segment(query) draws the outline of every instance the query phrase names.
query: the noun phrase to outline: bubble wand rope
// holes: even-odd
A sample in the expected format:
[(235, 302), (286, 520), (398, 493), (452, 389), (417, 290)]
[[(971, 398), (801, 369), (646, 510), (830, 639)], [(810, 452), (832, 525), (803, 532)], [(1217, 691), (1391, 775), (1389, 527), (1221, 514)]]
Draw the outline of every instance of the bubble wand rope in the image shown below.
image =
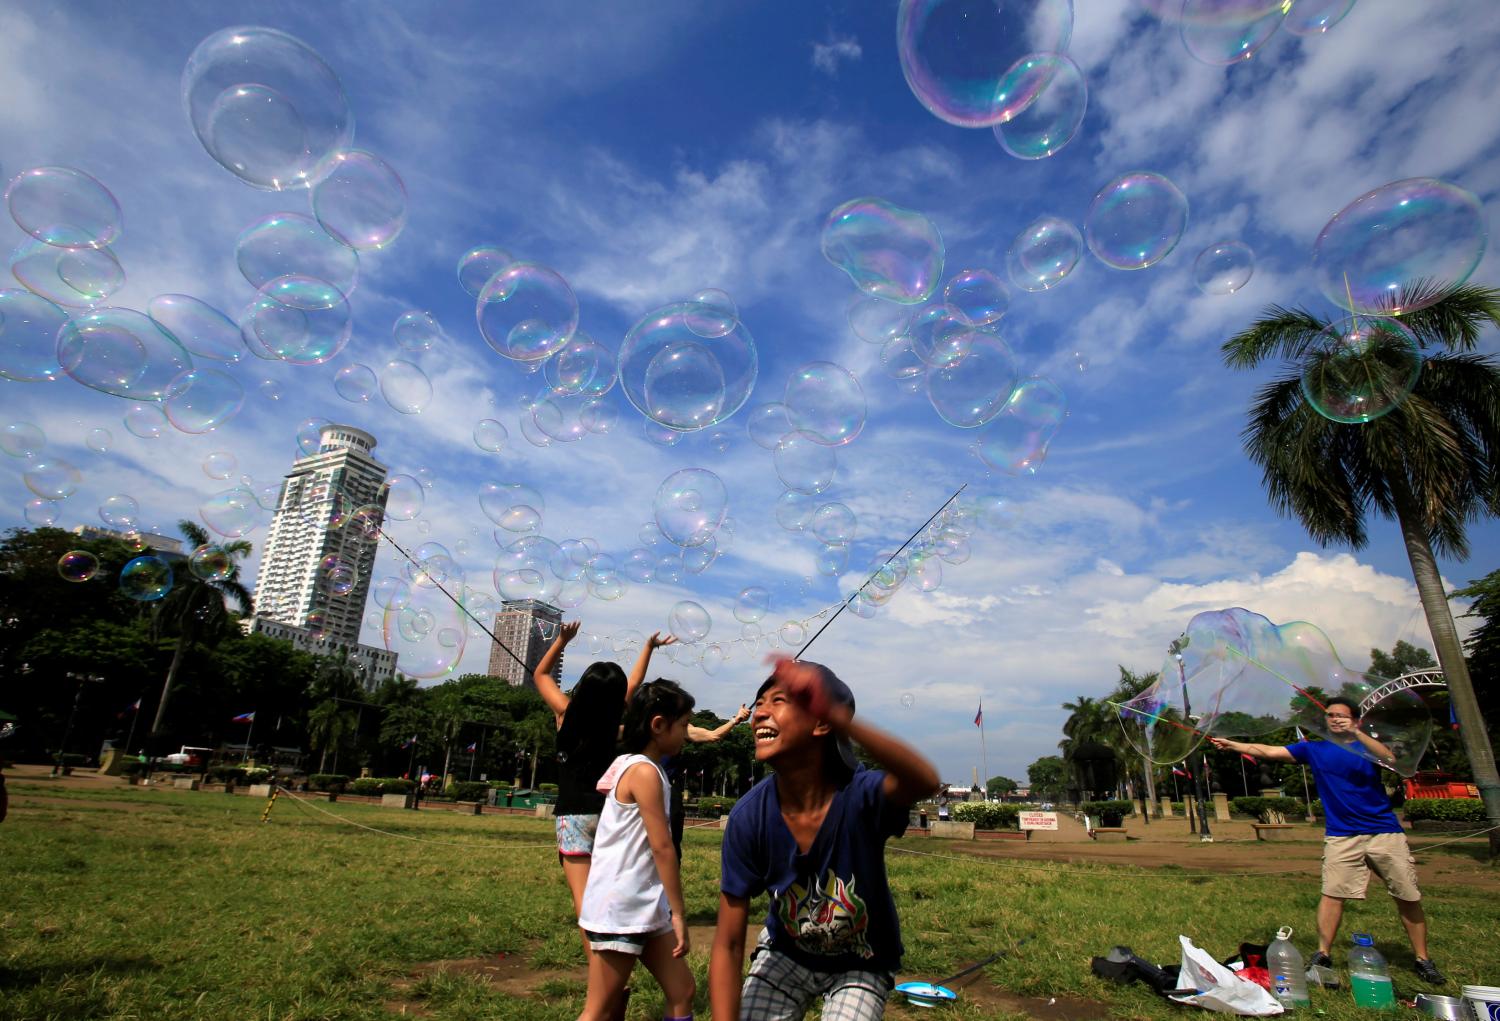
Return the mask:
[(484, 623), (480, 621), (435, 579), (402, 547), (378, 526), (375, 526), (377, 532), (383, 538), (399, 553), (413, 565), (467, 617), (483, 630), (493, 641), (500, 648), (525, 670), (529, 670), (528, 665), (497, 637)]
[(861, 586), (844, 601), (832, 615), (792, 657), (794, 661), (799, 660), (801, 656), (811, 645), (864, 590), (874, 579), (883, 570), (909, 545), (966, 489), (968, 483), (964, 483), (931, 515), (928, 520), (894, 551), (880, 567), (873, 571)]

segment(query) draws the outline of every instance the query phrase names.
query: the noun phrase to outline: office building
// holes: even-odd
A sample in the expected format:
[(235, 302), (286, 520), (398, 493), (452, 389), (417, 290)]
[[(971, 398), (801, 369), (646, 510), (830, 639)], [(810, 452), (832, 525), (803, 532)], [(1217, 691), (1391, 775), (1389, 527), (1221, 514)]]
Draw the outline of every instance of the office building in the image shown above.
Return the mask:
[[(505, 679), (512, 687), (534, 687), (532, 674), (542, 656), (555, 638), (562, 619), (562, 610), (539, 600), (502, 601), (502, 610), (496, 614), (493, 630), (498, 643), (492, 642), (488, 668), (489, 675)], [(560, 680), (562, 676), (562, 656), (553, 673)], [(518, 663), (499, 643), (510, 649), (523, 663)]]

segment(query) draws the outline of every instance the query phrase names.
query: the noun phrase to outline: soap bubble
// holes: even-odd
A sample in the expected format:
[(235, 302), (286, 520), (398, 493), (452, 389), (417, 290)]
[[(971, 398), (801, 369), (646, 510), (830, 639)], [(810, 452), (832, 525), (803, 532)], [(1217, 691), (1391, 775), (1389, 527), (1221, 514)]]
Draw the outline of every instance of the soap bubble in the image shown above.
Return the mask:
[(807, 638), (806, 627), (799, 621), (788, 621), (781, 626), (778, 632), (779, 639), (789, 648), (796, 649), (800, 648)]
[(1034, 474), (1046, 456), (1051, 440), (1066, 414), (1066, 396), (1051, 380), (1032, 376), (1019, 384), (998, 416), (983, 429), (976, 442), (976, 453), (987, 466), (1010, 475)]
[(741, 590), (737, 597), (734, 612), (735, 618), (742, 623), (754, 623), (763, 619), (769, 611), (770, 595), (766, 589), (758, 586), (750, 586)]
[(837, 577), (847, 570), (849, 562), (850, 549), (847, 543), (824, 544), (819, 550), (815, 559), (815, 568), (818, 574), (825, 577)]
[(1088, 91), (1085, 76), (1072, 59), (1061, 53), (1037, 53), (1024, 58), (1011, 73), (1030, 79), (1041, 79), (1044, 84), (1034, 100), (1008, 120), (994, 125), (992, 130), (1001, 147), (1011, 156), (1027, 160), (1043, 159), (1056, 153), (1073, 139), (1087, 111)]
[(399, 413), (409, 415), (422, 413), (433, 396), (432, 385), (425, 373), (416, 365), (401, 359), (393, 359), (386, 364), (380, 375), (380, 390), (388, 405)]
[(159, 401), (166, 396), (173, 381), (181, 373), (192, 368), (192, 359), (175, 339), (142, 313), (122, 308), (104, 308), (73, 317), (57, 334), (56, 361), (70, 377), (88, 387), (114, 396), (136, 400)]
[(777, 499), (774, 512), (777, 523), (784, 529), (790, 531), (802, 531), (810, 521), (817, 507), (811, 495), (788, 489)]
[(909, 709), (914, 707), (916, 699), (912, 693), (907, 692), (900, 695), (900, 704), (905, 708)]
[(340, 368), (335, 376), (334, 387), (337, 394), (341, 399), (351, 403), (366, 403), (371, 399), (378, 385), (374, 371), (367, 366), (359, 363), (353, 363)]
[(873, 297), (863, 294), (857, 294), (850, 303), (847, 318), (851, 328), (860, 339), (873, 344), (884, 344), (892, 338), (904, 334), (907, 330), (911, 315), (910, 306)]
[[(279, 385), (276, 381), (269, 379), (265, 379), (259, 384), (258, 389), (260, 393), (266, 400), (274, 402), (280, 400), (281, 394)], [(261, 354), (257, 357), (263, 357)]]
[(1034, 76), (1014, 66), (1029, 53), (1066, 51), (1073, 27), (1073, 12), (1070, 0), (901, 0), (897, 16), (898, 55), (905, 80), (920, 103), (938, 118), (960, 127), (986, 127), (1011, 118), (1033, 101), (1039, 88)]
[(121, 211), (114, 197), (105, 186), (87, 173), (68, 167), (44, 166), (22, 171), (6, 187), (5, 199), (12, 217), (21, 230), (50, 246), (74, 249), (106, 247), (118, 237), (121, 227)]
[(91, 450), (97, 453), (107, 453), (113, 443), (113, 437), (109, 430), (97, 427), (89, 430), (85, 438), (85, 445)]
[(866, 415), (866, 400), (858, 381), (849, 371), (834, 363), (820, 361), (805, 364), (790, 374), (783, 397), (783, 403), (793, 427), (815, 441), (830, 446), (846, 445), (858, 437), (864, 426)]
[(392, 328), (393, 338), (402, 349), (412, 353), (418, 353), (428, 350), (443, 336), (441, 328), (436, 319), (430, 312), (411, 310), (402, 313), (396, 320)]
[(698, 292), (691, 298), (691, 302), (701, 307), (687, 318), (688, 327), (700, 336), (710, 339), (721, 337), (730, 331), (739, 318), (737, 306), (727, 293), (718, 288), (707, 288)]
[(60, 511), (60, 505), (58, 501), (48, 500), (38, 498), (27, 501), (23, 510), (23, 516), (27, 523), (36, 528), (51, 527), (55, 525), (59, 517)]
[(200, 518), (215, 532), (229, 538), (238, 538), (253, 530), (259, 520), (261, 509), (254, 493), (244, 486), (238, 486), (210, 496), (199, 508)]
[(854, 512), (844, 504), (839, 502), (830, 502), (817, 508), (811, 519), (811, 530), (816, 538), (825, 545), (846, 544), (853, 540), (857, 524)]
[(549, 570), (549, 562), (558, 552), (558, 545), (540, 537), (528, 536), (505, 546), (497, 558), (493, 578), (496, 590), (504, 600), (537, 599), (550, 602), (562, 590), (562, 581)]
[(90, 580), (99, 570), (99, 560), (92, 552), (81, 550), (73, 550), (63, 554), (59, 559), (57, 565), (58, 573), (66, 582), (80, 583)]
[(58, 305), (77, 308), (97, 306), (125, 284), (126, 274), (113, 252), (107, 248), (68, 249), (55, 247), (33, 239), (22, 243), (11, 256), (10, 266), (13, 276), (32, 292)]
[(46, 500), (61, 500), (75, 493), (83, 478), (78, 469), (65, 459), (54, 457), (43, 457), (28, 461), (22, 476), (23, 482), (36, 496)]
[(327, 419), (315, 416), (306, 419), (299, 423), (295, 434), (295, 438), (298, 451), (303, 457), (315, 455), (320, 452), (322, 441), (322, 432), (325, 427), (333, 424)]
[(207, 455), (204, 460), (202, 466), (204, 473), (210, 478), (221, 480), (227, 479), (233, 475), (237, 467), (237, 461), (233, 454), (225, 451), (216, 451)]
[(398, 669), (406, 676), (426, 680), (445, 676), (455, 669), (462, 657), (467, 641), (467, 633), (461, 611), (453, 604), (434, 578), (419, 571), (410, 587), (407, 600), (399, 609), (389, 606), (383, 611), (382, 636), (387, 649), (397, 653)]
[(1017, 235), (1007, 253), (1007, 271), (1012, 283), (1025, 290), (1034, 292), (1046, 290), (1057, 285), (1072, 272), (1082, 254), (1083, 242), (1081, 234), (1071, 223), (1056, 217), (1042, 216), (1032, 222)]
[(241, 318), (241, 335), (249, 349), (259, 357), (282, 360), (301, 365), (322, 364), (339, 354), (348, 342), (352, 329), (352, 311), (345, 293), (325, 280), (299, 275), (287, 275), (273, 280), (262, 287)]
[(457, 268), (458, 279), (463, 288), (468, 294), (477, 299), (483, 291), (485, 286), (494, 275), (515, 261), (509, 253), (497, 246), (485, 245), (472, 248), (460, 258)]
[(705, 638), (711, 629), (711, 619), (706, 609), (696, 602), (689, 600), (678, 601), (671, 609), (668, 618), (668, 630), (681, 641), (691, 643)]
[(336, 556), (333, 555), (323, 558), (320, 564), (321, 584), (334, 596), (346, 596), (353, 592), (359, 581), (359, 574), (357, 568)]
[(914, 382), (926, 372), (926, 365), (916, 353), (911, 335), (903, 335), (891, 339), (882, 348), (880, 355), (883, 370), (890, 378), (905, 382)]
[(582, 576), (594, 553), (586, 543), (577, 539), (566, 539), (559, 543), (549, 562), (550, 568), (555, 576), (566, 581), (576, 580)]
[(136, 404), (127, 410), (122, 420), (128, 431), (141, 439), (152, 439), (159, 438), (166, 424), (166, 416), (159, 406), (152, 404)]
[(1015, 358), (1008, 345), (998, 336), (981, 332), (970, 333), (963, 358), (941, 365), (932, 366), (926, 374), (927, 395), (934, 409), (944, 421), (961, 428), (974, 428), (988, 423), (1000, 413), (1016, 387), (1018, 376)]
[(172, 569), (166, 561), (154, 555), (144, 555), (132, 559), (121, 568), (118, 585), (122, 594), (135, 601), (153, 601), (161, 599), (171, 590), (173, 583)]
[[(994, 273), (984, 269), (961, 270), (949, 280), (944, 289), (944, 303), (958, 310), (973, 326), (984, 326), (998, 321), (1005, 315), (1010, 303), (1010, 293), (1008, 288)], [(890, 338), (882, 337), (880, 342)]]
[(943, 270), (944, 252), (943, 241), (935, 225), (924, 215), (872, 196), (847, 201), (828, 214), (821, 233), (821, 249), (827, 260), (847, 273), (858, 289), (874, 297), (903, 304), (917, 304), (927, 300), (937, 287)]
[(1284, 21), (1285, 30), (1294, 35), (1305, 37), (1317, 35), (1327, 32), (1345, 17), (1354, 6), (1355, 0), (1296, 0)]
[(188, 558), (188, 568), (195, 577), (205, 581), (223, 581), (234, 575), (235, 567), (233, 558), (223, 547), (212, 543), (199, 546), (192, 551)]
[(473, 433), (474, 442), (480, 449), (492, 452), (497, 452), (503, 449), (508, 439), (508, 432), (503, 424), (493, 419), (481, 419), (475, 426)]
[(1198, 61), (1213, 66), (1227, 66), (1249, 59), (1266, 44), (1281, 26), (1284, 16), (1283, 9), (1278, 9), (1249, 20), (1208, 23), (1192, 20), (1189, 13), (1195, 7), (1210, 7), (1217, 0), (1187, 0), (1184, 10), (1186, 15), (1180, 31), (1184, 47)]
[(911, 554), (908, 563), (909, 577), (919, 590), (923, 592), (933, 591), (941, 586), (943, 574), (941, 558), (929, 552), (918, 551)]
[(1398, 315), (1425, 308), (1468, 279), (1481, 260), (1487, 244), (1487, 230), (1479, 199), (1464, 189), (1433, 178), (1414, 178), (1393, 182), (1362, 195), (1338, 212), (1324, 227), (1314, 244), (1313, 268), (1319, 290), (1337, 306), (1357, 314)]
[(138, 501), (128, 495), (116, 494), (105, 499), (101, 504), (98, 511), (101, 521), (110, 527), (128, 531), (136, 526), (139, 513)]
[(0, 376), (19, 382), (37, 382), (54, 380), (62, 374), (57, 361), (57, 336), (69, 320), (67, 314), (55, 304), (26, 290), (16, 289), (0, 289)]
[(503, 483), (485, 482), (479, 487), (479, 501), (481, 510), (489, 520), (509, 532), (531, 532), (540, 529), (545, 511), (545, 502), (541, 492), (523, 483)]
[(1423, 364), (1420, 346), (1411, 332), (1397, 320), (1381, 317), (1352, 316), (1325, 327), (1303, 371), (1301, 387), (1304, 396), (1316, 412), (1333, 421), (1343, 423), (1365, 423), (1391, 412), (1413, 392)]
[(787, 407), (780, 402), (771, 402), (758, 405), (748, 412), (746, 420), (747, 433), (753, 442), (761, 448), (774, 451), (779, 444), (782, 437), (793, 430)]
[(679, 547), (699, 546), (709, 541), (724, 520), (727, 508), (727, 491), (721, 479), (710, 470), (699, 468), (686, 468), (673, 473), (663, 481), (656, 492), (653, 509), (655, 521), (662, 535)]
[(370, 588), (371, 599), (382, 609), (400, 610), (408, 605), (410, 597), (410, 586), (406, 580), (395, 576), (386, 576), (375, 581)]
[(791, 432), (781, 439), (774, 454), (775, 467), (779, 479), (790, 490), (809, 495), (821, 493), (831, 485), (837, 468), (837, 460), (834, 450), (817, 438), (801, 432)]
[(566, 280), (554, 270), (531, 262), (517, 261), (507, 265), (489, 280), (478, 298), (476, 316), (481, 334), (492, 349), (506, 358), (522, 362), (537, 362), (555, 353), (570, 339), (578, 325), (578, 301)]
[(1102, 262), (1115, 269), (1134, 270), (1146, 268), (1166, 257), (1177, 245), (1186, 226), (1188, 214), (1188, 201), (1174, 183), (1162, 175), (1146, 171), (1133, 171), (1119, 176), (1108, 183), (1095, 195), (1085, 219), (1084, 233), (1090, 250)]
[(32, 457), (39, 453), (45, 445), (46, 441), (43, 431), (37, 426), (29, 422), (13, 422), (0, 429), (0, 449), (10, 456), (24, 459)]
[(945, 365), (961, 360), (965, 355), (975, 331), (960, 311), (952, 306), (935, 303), (926, 306), (915, 313), (907, 336), (913, 352), (925, 366)]
[(345, 295), (351, 295), (357, 286), (359, 271), (358, 254), (331, 237), (310, 217), (298, 213), (278, 212), (256, 221), (242, 231), (236, 243), (236, 260), (241, 273), (252, 286), (259, 289), (280, 278), (288, 276), (308, 277), (329, 284)]
[(373, 154), (360, 150), (340, 152), (334, 159), (332, 171), (313, 187), (311, 203), (315, 218), (328, 234), (354, 250), (380, 249), (394, 241), (405, 225), (407, 218), (407, 193), (402, 180), (388, 164)]
[(616, 380), (615, 356), (582, 330), (576, 330), (573, 335), (543, 366), (544, 380), (553, 393), (566, 396), (578, 394), (601, 396), (613, 388)]
[(694, 330), (694, 321), (702, 316), (705, 306), (691, 302), (665, 305), (642, 316), (627, 333), (618, 353), (619, 381), (629, 402), (651, 421), (679, 432), (693, 431), (715, 425), (734, 414), (743, 405), (755, 383), (759, 361), (753, 338), (742, 321), (735, 321), (728, 331), (711, 339)]
[(236, 378), (219, 369), (199, 368), (180, 373), (171, 383), (163, 407), (168, 420), (182, 433), (201, 434), (209, 432), (233, 418), (242, 408), (245, 398), (243, 387)]
[(289, 34), (265, 27), (236, 27), (220, 30), (201, 41), (187, 61), (181, 80), (182, 100), (197, 138), (211, 157), (246, 183), (261, 190), (308, 188), (331, 172), (336, 156), (348, 149), (355, 128), (346, 97), (335, 74), (314, 50)]
[(1217, 242), (1206, 247), (1199, 253), (1194, 264), (1194, 281), (1200, 291), (1209, 295), (1228, 295), (1240, 290), (1252, 277), (1254, 270), (1254, 252), (1242, 241), (1229, 240)]
[(245, 355), (245, 348), (238, 326), (218, 309), (194, 297), (180, 294), (162, 294), (152, 298), (148, 304), (148, 314), (157, 325), (168, 332), (193, 355), (224, 362), (237, 362)]

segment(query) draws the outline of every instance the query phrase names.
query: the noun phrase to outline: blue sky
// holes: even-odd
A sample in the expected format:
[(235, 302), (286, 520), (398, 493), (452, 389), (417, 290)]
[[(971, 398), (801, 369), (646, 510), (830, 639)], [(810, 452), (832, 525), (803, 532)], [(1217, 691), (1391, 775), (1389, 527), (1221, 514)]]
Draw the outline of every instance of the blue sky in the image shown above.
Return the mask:
[[(1369, 189), (1402, 177), (1440, 176), (1491, 202), (1500, 186), (1500, 128), (1489, 91), (1500, 74), (1500, 25), (1465, 3), (1363, 0), (1325, 37), (1277, 36), (1250, 61), (1225, 69), (1196, 63), (1173, 31), (1127, 0), (1083, 0), (1069, 49), (1090, 84), (1089, 112), (1075, 141), (1052, 158), (1023, 163), (1002, 151), (989, 131), (955, 128), (928, 114), (905, 85), (896, 54), (895, 3), (514, 4), (502, 14), (484, 5), (175, 5), (170, 19), (100, 2), (0, 10), (0, 164), (6, 177), (38, 164), (80, 167), (106, 183), (121, 202), (125, 230), (114, 248), (129, 278), (109, 304), (140, 309), (157, 293), (191, 293), (235, 316), (254, 294), (233, 261), (238, 232), (267, 213), (308, 210), (306, 192), (255, 192), (212, 161), (192, 133), (178, 94), (182, 66), (200, 39), (228, 25), (270, 25), (303, 38), (339, 74), (355, 118), (355, 144), (385, 158), (405, 180), (410, 221), (393, 245), (361, 257), (353, 340), (325, 366), (245, 359), (229, 368), (248, 392), (243, 412), (211, 435), (138, 439), (121, 424), (129, 403), (70, 382), (0, 385), (5, 420), (35, 422), (84, 480), (58, 508), (60, 526), (96, 522), (104, 498), (125, 493), (139, 501), (143, 528), (166, 532), (223, 487), (199, 467), (210, 452), (232, 452), (242, 475), (272, 483), (290, 466), (297, 423), (314, 415), (371, 430), (391, 471), (430, 473), (423, 517), (391, 528), (403, 543), (442, 542), (463, 561), (469, 587), (489, 591), (497, 546), (476, 499), (482, 482), (527, 482), (546, 497), (542, 534), (556, 540), (589, 536), (620, 560), (636, 547), (659, 483), (679, 467), (712, 467), (727, 485), (734, 540), (708, 571), (673, 584), (634, 584), (619, 601), (588, 600), (576, 611), (590, 635), (662, 628), (678, 599), (701, 602), (730, 657), (714, 672), (663, 662), (710, 707), (726, 713), (755, 689), (766, 645), (747, 652), (732, 613), (736, 592), (755, 584), (773, 593), (767, 629), (817, 613), (860, 579), (817, 575), (815, 540), (777, 527), (771, 507), (781, 490), (769, 455), (746, 437), (744, 411), (724, 423), (732, 442), (722, 454), (699, 432), (666, 449), (649, 443), (618, 387), (607, 396), (620, 418), (611, 434), (537, 448), (520, 433), (518, 399), (540, 383), (486, 347), (453, 270), (463, 251), (486, 242), (558, 270), (578, 294), (582, 327), (611, 350), (645, 311), (712, 286), (730, 293), (759, 348), (759, 376), (746, 407), (779, 399), (789, 374), (808, 360), (835, 361), (860, 378), (869, 418), (822, 499), (842, 501), (858, 515), (854, 568), (899, 542), (960, 485), (1010, 501), (1010, 524), (974, 532), (968, 562), (944, 565), (942, 585), (925, 594), (907, 587), (872, 621), (844, 614), (810, 652), (846, 677), (871, 718), (915, 740), (955, 782), (980, 764), (973, 711), (984, 700), (990, 772), (1022, 777), (1027, 763), (1056, 749), (1064, 699), (1107, 691), (1121, 664), (1149, 671), (1195, 611), (1232, 605), (1321, 625), (1353, 665), (1399, 638), (1429, 644), (1395, 525), (1375, 522), (1367, 550), (1320, 549), (1270, 510), (1238, 438), (1257, 376), (1222, 369), (1218, 344), (1270, 302), (1332, 314), (1308, 276), (1312, 240), (1333, 212)], [(1080, 222), (1099, 186), (1134, 168), (1168, 174), (1191, 201), (1187, 232), (1171, 256), (1143, 272), (1113, 271), (1086, 254), (1069, 280), (1047, 293), (1014, 292), (1001, 329), (1025, 373), (1050, 376), (1068, 393), (1070, 412), (1036, 476), (992, 476), (920, 395), (902, 393), (844, 319), (853, 287), (818, 251), (823, 216), (846, 199), (872, 194), (929, 216), (946, 242), (946, 270), (1003, 269), (1010, 239), (1039, 214)], [(379, 368), (399, 353), (389, 327), (406, 309), (430, 310), (446, 337), (417, 358), (435, 393), (420, 415), (338, 398), (333, 374), (352, 362)], [(1235, 296), (1205, 297), (1191, 283), (1192, 258), (1207, 244), (1233, 237), (1256, 250), (1256, 276)], [(1456, 586), (1495, 567), (1500, 526), (1474, 525), (1470, 561), (1441, 565)], [(0, 525), (22, 524), (22, 462), (2, 459)], [(486, 416), (505, 423), (510, 440), (498, 454), (474, 446), (473, 424)], [(483, 670), (489, 641), (469, 640), (459, 670)], [(114, 437), (106, 454), (88, 449), (84, 435), (102, 426)], [(6, 218), (0, 242), (12, 251), (26, 236)], [(1473, 279), (1497, 283), (1496, 257), (1488, 254)], [(375, 575), (398, 569), (386, 550)]]

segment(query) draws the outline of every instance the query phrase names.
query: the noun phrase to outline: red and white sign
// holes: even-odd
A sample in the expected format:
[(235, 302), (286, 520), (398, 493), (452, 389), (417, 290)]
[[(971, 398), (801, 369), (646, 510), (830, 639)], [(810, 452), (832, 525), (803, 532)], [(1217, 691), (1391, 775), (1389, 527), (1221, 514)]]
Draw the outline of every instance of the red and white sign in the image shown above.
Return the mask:
[(1055, 831), (1059, 829), (1057, 812), (1024, 811), (1019, 814), (1019, 825), (1021, 830), (1048, 830)]

